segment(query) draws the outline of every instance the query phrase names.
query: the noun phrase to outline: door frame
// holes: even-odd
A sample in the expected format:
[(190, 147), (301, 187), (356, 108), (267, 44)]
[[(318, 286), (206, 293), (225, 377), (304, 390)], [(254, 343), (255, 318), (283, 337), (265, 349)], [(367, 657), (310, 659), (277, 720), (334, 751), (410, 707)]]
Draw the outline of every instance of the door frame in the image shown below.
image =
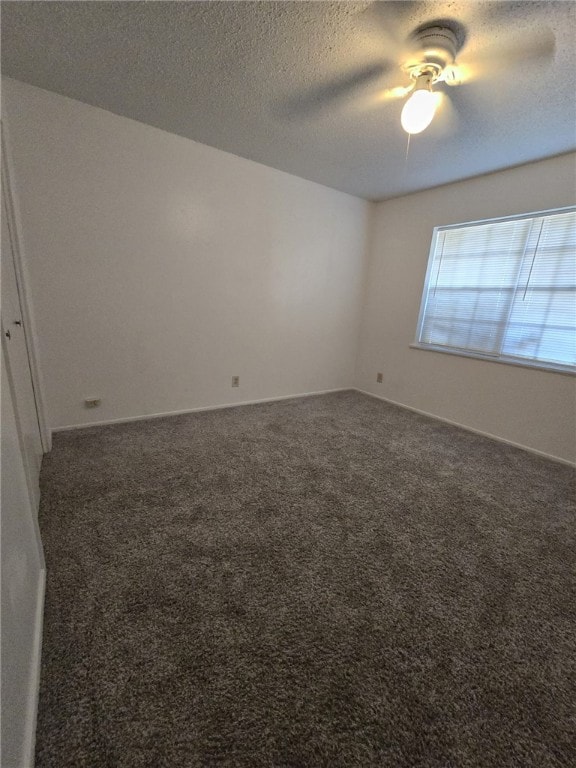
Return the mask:
[(17, 286), (23, 322), (24, 335), (32, 382), (42, 448), (45, 454), (51, 450), (51, 431), (48, 426), (41, 369), (38, 364), (38, 348), (36, 328), (27, 287), (27, 277), (23, 257), (22, 238), (19, 234), (22, 230), (18, 207), (11, 181), (14, 176), (9, 149), (9, 138), (5, 121), (0, 121), (1, 133), (1, 179), (2, 189), (6, 210), (6, 223), (11, 244)]

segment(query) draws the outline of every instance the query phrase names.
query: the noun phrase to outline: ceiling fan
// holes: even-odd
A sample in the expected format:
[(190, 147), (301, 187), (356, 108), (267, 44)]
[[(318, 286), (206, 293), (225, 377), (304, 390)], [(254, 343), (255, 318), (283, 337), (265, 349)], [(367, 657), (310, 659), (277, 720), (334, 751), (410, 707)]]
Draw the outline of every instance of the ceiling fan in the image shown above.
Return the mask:
[(432, 121), (439, 103), (439, 94), (432, 89), (436, 83), (445, 82), (449, 85), (458, 85), (460, 81), (459, 71), (455, 63), (457, 54), (461, 46), (457, 34), (447, 26), (431, 25), (415, 30), (410, 39), (412, 54), (401, 68), (411, 77), (412, 84), (403, 89), (398, 89), (398, 96), (411, 94), (404, 104), (401, 115), (401, 125), (408, 134), (418, 134), (427, 128)]
[(499, 67), (501, 72), (521, 63), (551, 57), (555, 47), (555, 37), (549, 29), (539, 29), (536, 34), (526, 36), (521, 42), (494, 50), (490, 48), (477, 56), (472, 66), (458, 63), (456, 59), (466, 40), (466, 32), (464, 26), (453, 20), (440, 20), (421, 25), (410, 35), (401, 55), (401, 70), (412, 80), (408, 86), (389, 89), (385, 92), (386, 98), (407, 98), (401, 113), (401, 126), (408, 134), (418, 134), (425, 130), (431, 123), (441, 102), (443, 92), (433, 89), (437, 84), (444, 83), (449, 86), (457, 86), (487, 75), (496, 75)]
[[(415, 3), (375, 2), (357, 17), (360, 37), (381, 54), (367, 66), (349, 72), (286, 100), (284, 113), (290, 118), (308, 116), (336, 102), (354, 104), (347, 99), (363, 92), (371, 94), (365, 102), (366, 106), (373, 107), (391, 100), (406, 99), (401, 115), (401, 126), (410, 134), (422, 133), (432, 122), (435, 115), (442, 114), (443, 127), (451, 125), (456, 115), (444, 86), (469, 86), (484, 79), (512, 87), (512, 72), (536, 62), (541, 65), (554, 57), (555, 37), (551, 29), (532, 22), (526, 13), (512, 26), (506, 13), (512, 13), (507, 2), (501, 12), (497, 3), (462, 4), (463, 20), (446, 17), (431, 19), (421, 23), (407, 36), (401, 32), (410, 24), (409, 14)], [(469, 30), (484, 29), (484, 36), (472, 35), (472, 45), (468, 44)], [(404, 84), (392, 87), (391, 79), (404, 80)], [(494, 25), (492, 35), (488, 25)], [(499, 12), (505, 15), (500, 20)]]

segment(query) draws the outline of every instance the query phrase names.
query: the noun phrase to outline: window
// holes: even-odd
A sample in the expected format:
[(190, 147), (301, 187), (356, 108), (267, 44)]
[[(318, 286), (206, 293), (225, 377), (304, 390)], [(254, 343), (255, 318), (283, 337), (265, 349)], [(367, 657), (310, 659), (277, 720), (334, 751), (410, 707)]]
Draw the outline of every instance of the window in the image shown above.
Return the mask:
[(567, 371), (576, 371), (576, 207), (540, 213), (436, 228), (433, 236), (415, 346), (440, 351), (447, 351), (488, 359)]

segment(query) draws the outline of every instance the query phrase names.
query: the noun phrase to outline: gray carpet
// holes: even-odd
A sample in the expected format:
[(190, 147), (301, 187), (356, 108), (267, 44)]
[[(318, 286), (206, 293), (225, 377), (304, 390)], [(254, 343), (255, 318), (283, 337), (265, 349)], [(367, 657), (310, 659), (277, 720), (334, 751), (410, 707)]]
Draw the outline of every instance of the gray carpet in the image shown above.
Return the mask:
[(572, 469), (349, 391), (323, 396), (57, 434), (42, 469), (41, 525), (49, 569), (48, 576), (36, 764), (38, 768), (212, 768), (533, 768), (576, 766), (575, 705), (576, 699), (574, 474)]

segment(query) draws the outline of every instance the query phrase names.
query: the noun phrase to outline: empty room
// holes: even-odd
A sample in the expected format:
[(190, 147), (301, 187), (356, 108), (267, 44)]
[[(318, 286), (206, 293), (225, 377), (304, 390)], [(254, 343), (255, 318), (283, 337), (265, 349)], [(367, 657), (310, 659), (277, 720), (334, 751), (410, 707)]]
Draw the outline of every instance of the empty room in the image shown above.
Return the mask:
[(2, 235), (1, 270), (1, 768), (573, 768), (576, 764), (576, 2), (235, 2), (3, 0), (1, 5)]

